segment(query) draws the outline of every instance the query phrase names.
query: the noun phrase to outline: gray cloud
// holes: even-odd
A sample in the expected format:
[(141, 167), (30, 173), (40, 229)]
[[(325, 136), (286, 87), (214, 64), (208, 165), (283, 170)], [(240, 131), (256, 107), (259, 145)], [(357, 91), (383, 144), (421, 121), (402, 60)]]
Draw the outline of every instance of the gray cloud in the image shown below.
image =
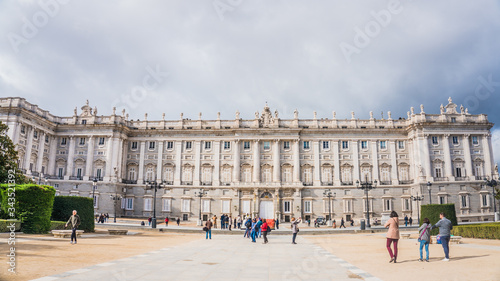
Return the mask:
[[(282, 118), (290, 118), (295, 107), (299, 110), (301, 118), (311, 118), (315, 109), (320, 117), (330, 118), (335, 109), (338, 118), (350, 118), (349, 111), (355, 111), (357, 117), (366, 118), (369, 111), (374, 111), (376, 118), (390, 110), (394, 117), (404, 117), (411, 106), (425, 105), (426, 112), (439, 113), (439, 105), (452, 96), (455, 102), (470, 107), (471, 113), (487, 113), (492, 122), (499, 123), (500, 85), (500, 37), (500, 8), (497, 1), (458, 1), (423, 2), (401, 0), (397, 6), (400, 12), (392, 14), (384, 27), (373, 14), (384, 14), (394, 1), (368, 1), (355, 3), (342, 1), (219, 1), (227, 4), (236, 3), (235, 7), (225, 12), (222, 21), (211, 1), (149, 1), (145, 3), (133, 1), (69, 1), (52, 11), (33, 37), (13, 48), (12, 33), (21, 36), (27, 20), (33, 23), (33, 16), (45, 12), (37, 1), (0, 1), (0, 92), (2, 96), (22, 96), (57, 115), (70, 116), (75, 105), (80, 107), (86, 99), (99, 108), (99, 114), (109, 114), (113, 105), (142, 84), (148, 68), (158, 68), (170, 74), (129, 109), (132, 119), (143, 118), (145, 112), (149, 112), (149, 119), (159, 119), (164, 111), (167, 119), (177, 119), (182, 111), (187, 118), (196, 118), (201, 110), (205, 119), (214, 119), (220, 110), (222, 118), (234, 118), (234, 111), (239, 110), (243, 118), (249, 118), (268, 101), (271, 107), (280, 110)], [(375, 23), (379, 23), (379, 29), (360, 50), (347, 60), (340, 46), (343, 42), (355, 46), (356, 29), (364, 31)], [(484, 87), (477, 93), (481, 78), (491, 77), (494, 82), (490, 88)], [(495, 147), (496, 159), (500, 159), (498, 141)], [(55, 0), (42, 3), (60, 3)]]

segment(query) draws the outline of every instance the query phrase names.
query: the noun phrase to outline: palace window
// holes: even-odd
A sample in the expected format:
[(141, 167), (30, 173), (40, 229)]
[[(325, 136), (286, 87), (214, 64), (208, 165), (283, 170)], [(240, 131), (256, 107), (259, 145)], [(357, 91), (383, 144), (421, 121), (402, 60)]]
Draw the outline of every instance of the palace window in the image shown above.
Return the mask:
[(133, 204), (134, 198), (126, 198), (125, 207), (126, 210), (133, 210)]
[(61, 140), (61, 145), (66, 145), (67, 143), (67, 138), (66, 137), (62, 137)]
[(228, 141), (224, 141), (224, 149), (228, 150), (229, 148), (230, 150), (230, 144), (232, 144)]
[(323, 149), (329, 149), (329, 141), (324, 141), (322, 142), (323, 144)]
[(306, 200), (308, 201), (304, 201), (304, 213), (312, 213), (312, 201)]
[(164, 176), (164, 180), (167, 182), (171, 182), (169, 183), (173, 182), (173, 176), (174, 178), (173, 171), (173, 167), (169, 166), (170, 167), (165, 167)]
[(348, 149), (349, 148), (348, 141), (342, 141), (342, 149)]
[(49, 137), (47, 134), (45, 137), (45, 143), (48, 143), (49, 141)]
[(166, 198), (162, 200), (162, 211), (167, 212), (171, 212), (171, 200), (170, 198)]
[(155, 142), (149, 142), (149, 149), (151, 150), (155, 149)]
[(285, 182), (291, 182), (292, 180), (292, 168), (288, 166), (289, 167), (284, 167), (283, 170), (283, 177), (282, 181)]
[(138, 148), (138, 144), (135, 140), (134, 142), (131, 142), (131, 149), (134, 150)]
[(100, 137), (99, 140), (98, 145), (104, 145), (105, 143), (105, 138), (104, 137)]
[(458, 136), (453, 136), (452, 139), (452, 143), (456, 145), (459, 144)]
[(224, 167), (222, 171), (222, 183), (230, 183), (231, 181), (231, 168), (229, 167)]
[(291, 201), (283, 201), (283, 205), (284, 213), (290, 213), (291, 211)]
[(38, 139), (38, 131), (36, 130), (34, 130), (34, 139)]
[(144, 198), (144, 211), (151, 211), (152, 209), (152, 198)]
[(242, 181), (245, 182), (251, 182), (252, 180), (252, 168), (250, 167), (244, 167), (243, 170), (242, 177)]
[(264, 167), (262, 173), (262, 182), (271, 182), (271, 167)]
[(269, 141), (265, 141), (264, 140), (263, 145), (264, 150), (269, 150), (270, 148), (270, 142)]
[(21, 133), (24, 134), (25, 134), (26, 128), (23, 124), (21, 127)]
[(368, 148), (367, 143), (367, 141), (361, 141), (361, 148), (363, 149), (367, 149)]
[(380, 141), (380, 149), (386, 149), (387, 148), (386, 145), (386, 141)]
[(481, 207), (488, 207), (489, 205), (489, 201), (488, 199), (489, 195), (487, 194), (481, 194), (482, 201), (481, 199), (482, 204)]
[(182, 210), (180, 210), (184, 213), (186, 213), (190, 212), (190, 201), (191, 203), (190, 199), (182, 199)]
[(385, 212), (390, 211), (392, 211), (392, 200), (390, 199), (383, 199), (384, 205), (384, 210)]
[(200, 210), (204, 213), (210, 213), (210, 199), (203, 199), (202, 202), (202, 210)]
[(250, 142), (248, 141), (244, 141), (244, 149), (246, 150), (250, 149)]
[(436, 136), (432, 136), (431, 140), (432, 138), (432, 144), (434, 145), (438, 145), (439, 144), (438, 139), (438, 137)]
[(173, 149), (174, 143), (173, 141), (167, 141), (167, 149)]
[(403, 141), (398, 141), (398, 148), (400, 149), (404, 149), (405, 147), (405, 142)]
[(85, 138), (80, 138), (79, 146), (80, 145), (85, 145)]
[(211, 146), (212, 142), (208, 141), (205, 141), (205, 150), (210, 150), (211, 148)]
[(131, 180), (135, 180), (136, 178), (136, 171), (135, 167), (130, 167), (129, 170), (129, 175), (128, 179)]
[(288, 141), (284, 141), (283, 144), (283, 148), (286, 149), (290, 149), (290, 142)]
[(461, 207), (464, 208), (468, 208), (468, 195), (462, 195), (460, 196), (461, 200)]
[(303, 141), (303, 149), (310, 149), (310, 142), (308, 141)]
[(186, 144), (185, 148), (188, 150), (192, 148), (192, 142), (191, 141), (187, 141)]

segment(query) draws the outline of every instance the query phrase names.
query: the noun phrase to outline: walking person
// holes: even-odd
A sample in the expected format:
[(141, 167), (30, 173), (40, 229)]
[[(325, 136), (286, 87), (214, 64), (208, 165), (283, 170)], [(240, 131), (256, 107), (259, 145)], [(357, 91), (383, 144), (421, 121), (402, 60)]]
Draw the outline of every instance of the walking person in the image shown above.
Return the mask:
[(428, 218), (424, 218), (422, 226), (419, 227), (419, 236), (418, 240), (420, 243), (419, 249), (420, 251), (420, 257), (419, 261), (423, 261), (423, 248), (425, 245), (426, 257), (425, 261), (429, 263), (429, 250), (430, 236), (431, 226), (430, 222)]
[(256, 236), (257, 238), (261, 238), (262, 234), (261, 229), (261, 225), (262, 227), (263, 222), (261, 218), (260, 217), (257, 221), (256, 232)]
[(409, 219), (409, 225), (412, 226), (412, 225), (413, 220), (411, 216)]
[(345, 223), (343, 217), (341, 219), (341, 223), (339, 229), (343, 227), (346, 228), (345, 225)]
[(149, 216), (148, 221), (149, 227), (151, 224), (152, 218), (150, 217)]
[(168, 227), (169, 219), (170, 218), (166, 217), (165, 220), (166, 227)]
[[(398, 214), (394, 211), (392, 211), (390, 215), (390, 219), (385, 223), (384, 227), (389, 228), (389, 229), (386, 235), (387, 240), (386, 241), (386, 246), (391, 258), (390, 263), (392, 262), (396, 263), (397, 261), (397, 257), (398, 251), (397, 247), (399, 238), (400, 238), (399, 227), (399, 221)], [(391, 248), (391, 243), (393, 244), (394, 250), (394, 254)]]
[(408, 217), (406, 214), (404, 218), (405, 227), (407, 227), (408, 223)]
[(236, 220), (237, 222), (237, 229), (240, 229), (241, 227), (242, 219), (240, 215), (239, 214)]
[(224, 229), (225, 227), (225, 217), (223, 213), (220, 217), (220, 221), (221, 229)]
[(65, 225), (66, 228), (70, 223), (72, 229), (71, 240), (70, 244), (77, 244), (77, 236), (76, 231), (81, 222), (80, 218), (77, 214), (77, 210), (73, 210), (72, 215), (69, 219)]
[(246, 229), (244, 235), (244, 239), (245, 237), (250, 238), (251, 230), (252, 223), (250, 218), (248, 218), (245, 223), (245, 227)]
[(276, 218), (275, 225), (276, 229), (279, 229), (279, 218)]
[(255, 243), (256, 241), (256, 235), (258, 230), (256, 229), (257, 225), (257, 222), (255, 218), (254, 218), (252, 223), (251, 230), (251, 234), (252, 242)]
[(441, 213), (440, 214), (440, 221), (439, 221), (434, 225), (433, 225), (431, 229), (433, 229), (437, 227), (439, 228), (439, 234), (441, 238), (441, 241), (445, 256), (445, 258), (441, 261), (449, 261), (449, 245), (450, 237), (451, 233), (450, 233), (453, 228), (451, 221), (446, 218), (444, 212), (443, 212)]
[(232, 217), (230, 216), (229, 215), (228, 220), (229, 231), (231, 231), (232, 223)]
[(295, 242), (296, 238), (297, 234), (298, 234), (299, 230), (298, 224), (301, 222), (301, 218), (300, 217), (297, 221), (293, 216), (291, 220), (292, 239), (292, 244), (298, 244)]
[(176, 218), (178, 219), (176, 221), (178, 226), (180, 226), (180, 218)]
[(213, 225), (210, 219), (206, 221), (205, 226), (207, 230), (206, 231), (206, 239), (211, 239), (211, 229)]
[(269, 229), (269, 227), (266, 221), (264, 221), (261, 227), (261, 231), (264, 238), (264, 240), (263, 244), (267, 244), (268, 242), (267, 236)]
[(218, 216), (214, 215), (213, 220), (213, 228), (215, 228), (216, 230), (217, 226), (217, 217)]

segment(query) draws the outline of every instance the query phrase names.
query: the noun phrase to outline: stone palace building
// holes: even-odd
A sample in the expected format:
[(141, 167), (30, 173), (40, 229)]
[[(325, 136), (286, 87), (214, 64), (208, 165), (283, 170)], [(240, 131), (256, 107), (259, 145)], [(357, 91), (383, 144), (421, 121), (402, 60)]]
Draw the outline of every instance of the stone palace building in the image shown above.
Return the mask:
[[(279, 218), (285, 223), (295, 216), (313, 220), (318, 216), (359, 220), (367, 216), (380, 219), (393, 210), (416, 219), (419, 205), (431, 202), (435, 204), (454, 203), (459, 221), (476, 221), (493, 220), (493, 204), (492, 189), (484, 185), (484, 178), (499, 178), (494, 164), (490, 130), (493, 126), (485, 114), (473, 115), (450, 100), (446, 106), (441, 106), (439, 114), (426, 114), (422, 105), (418, 113), (412, 107), (406, 118), (392, 119), (389, 111), (386, 119), (374, 119), (372, 112), (367, 120), (356, 119), (354, 114), (348, 119), (324, 118), (300, 119), (296, 110), (293, 119), (280, 119), (277, 111), (272, 112), (267, 105), (250, 120), (241, 119), (238, 111), (232, 120), (207, 120), (191, 120), (180, 116), (180, 120), (147, 120), (147, 113), (143, 120), (131, 121), (125, 111), (105, 116), (97, 114), (97, 108), (91, 108), (88, 103), (68, 117), (55, 116), (22, 98), (0, 98), (0, 120), (9, 126), (8, 134), (17, 146), (20, 168), (34, 180), (54, 186), (58, 195), (94, 197), (96, 212), (128, 217), (151, 217), (155, 204), (157, 217), (179, 217), (183, 220), (205, 220), (214, 215), (229, 214), (233, 216), (249, 214), (266, 218)], [(355, 185), (359, 182), (378, 182), (375, 188), (366, 193)], [(155, 194), (148, 182), (162, 183), (154, 201)], [(424, 196), (422, 201), (412, 200)]]

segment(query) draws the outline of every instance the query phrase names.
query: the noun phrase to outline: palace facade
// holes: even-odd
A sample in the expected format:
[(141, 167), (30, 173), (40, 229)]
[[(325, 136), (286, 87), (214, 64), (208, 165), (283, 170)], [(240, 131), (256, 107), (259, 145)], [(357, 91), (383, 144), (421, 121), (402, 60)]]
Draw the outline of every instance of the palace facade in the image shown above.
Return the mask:
[[(58, 195), (94, 197), (95, 212), (127, 217), (151, 217), (155, 204), (157, 217), (179, 217), (183, 220), (203, 220), (219, 214), (246, 214), (289, 221), (291, 217), (315, 218), (319, 216), (360, 220), (369, 212), (371, 218), (381, 219), (393, 210), (416, 219), (419, 205), (454, 203), (459, 221), (475, 221), (494, 220), (492, 189), (484, 185), (484, 178), (498, 178), (497, 168), (494, 164), (490, 130), (493, 126), (485, 114), (473, 115), (449, 100), (446, 106), (441, 106), (439, 114), (426, 114), (422, 105), (418, 113), (412, 107), (406, 118), (392, 119), (390, 111), (386, 119), (374, 119), (372, 112), (367, 120), (356, 119), (353, 111), (348, 119), (326, 118), (300, 119), (296, 110), (293, 119), (281, 119), (277, 111), (273, 113), (267, 105), (250, 120), (241, 119), (238, 111), (232, 120), (207, 120), (191, 120), (180, 116), (180, 120), (147, 120), (147, 113), (143, 120), (130, 120), (125, 111), (105, 116), (97, 114), (97, 108), (91, 108), (88, 103), (68, 117), (55, 116), (22, 98), (0, 98), (0, 120), (9, 126), (8, 134), (17, 146), (20, 169), (35, 180), (54, 186)], [(375, 188), (366, 193), (357, 187), (357, 183), (376, 183)], [(156, 194), (148, 182), (162, 183)]]

